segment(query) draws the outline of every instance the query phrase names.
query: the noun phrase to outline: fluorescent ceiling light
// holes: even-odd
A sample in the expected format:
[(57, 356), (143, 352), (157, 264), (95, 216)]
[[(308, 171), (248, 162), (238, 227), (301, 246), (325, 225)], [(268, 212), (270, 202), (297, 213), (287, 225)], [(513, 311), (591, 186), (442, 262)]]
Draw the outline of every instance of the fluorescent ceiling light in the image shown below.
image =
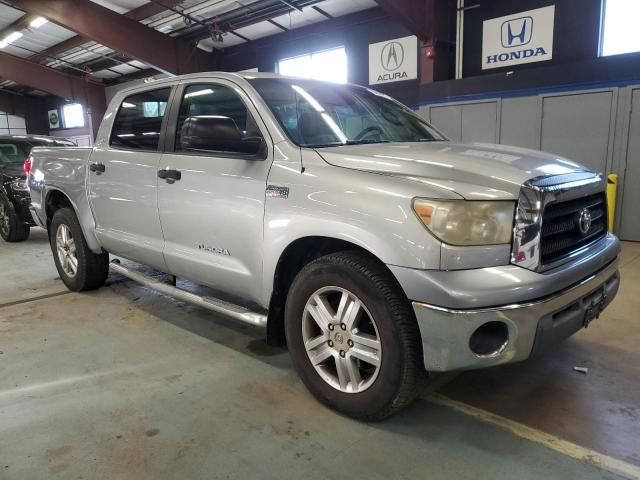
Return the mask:
[(12, 43), (23, 36), (24, 35), (20, 32), (13, 32), (0, 41), (0, 48), (3, 48)]
[(30, 22), (30, 26), (36, 28), (38, 28), (48, 22), (48, 21), (46, 18), (42, 17), (37, 17)]

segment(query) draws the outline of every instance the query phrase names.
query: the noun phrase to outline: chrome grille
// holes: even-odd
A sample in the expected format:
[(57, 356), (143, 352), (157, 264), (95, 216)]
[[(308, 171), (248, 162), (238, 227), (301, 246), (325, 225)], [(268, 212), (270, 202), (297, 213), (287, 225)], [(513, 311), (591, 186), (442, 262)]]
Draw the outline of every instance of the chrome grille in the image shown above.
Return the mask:
[[(598, 239), (606, 234), (607, 226), (606, 200), (603, 192), (562, 202), (550, 203), (543, 210), (540, 249), (541, 261), (542, 265), (552, 263), (578, 249)], [(581, 212), (585, 209), (589, 211), (591, 218), (590, 228), (583, 234), (579, 227), (579, 220)]]
[[(518, 199), (511, 256), (511, 263), (535, 271), (543, 271), (557, 267), (588, 251), (589, 246), (607, 235), (607, 215), (604, 178), (587, 170), (566, 174), (534, 178), (523, 185)], [(586, 208), (591, 216), (591, 226), (583, 233), (579, 227), (580, 214)], [(588, 222), (584, 221), (583, 230)]]

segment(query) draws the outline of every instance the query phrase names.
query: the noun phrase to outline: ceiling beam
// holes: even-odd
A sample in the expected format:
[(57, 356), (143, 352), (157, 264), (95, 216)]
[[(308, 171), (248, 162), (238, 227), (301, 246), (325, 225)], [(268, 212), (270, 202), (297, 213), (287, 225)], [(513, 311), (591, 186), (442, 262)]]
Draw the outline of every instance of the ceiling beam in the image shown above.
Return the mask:
[(89, 79), (65, 73), (29, 60), (0, 51), (0, 76), (14, 81), (20, 84), (58, 96), (68, 100), (79, 102), (92, 111), (95, 119), (100, 119), (104, 113), (106, 106), (105, 90), (103, 85)]
[[(47, 57), (55, 57), (61, 54), (91, 41), (92, 40), (81, 35), (77, 35), (64, 41), (54, 45), (43, 51), (38, 55), (31, 57), (32, 60), (41, 62), (50, 58)], [(158, 14), (166, 10), (166, 9), (155, 3), (150, 2), (123, 14), (124, 16), (137, 21), (143, 20)], [(163, 4), (174, 6), (179, 4), (184, 0), (164, 0)]]
[(38, 16), (25, 14), (7, 26), (0, 30), (0, 40), (1, 40), (11, 33), (22, 30), (29, 27), (30, 22)]
[(213, 56), (184, 41), (165, 35), (134, 20), (88, 0), (9, 0), (11, 4), (29, 14), (40, 15), (85, 37), (170, 74), (181, 74), (200, 71), (212, 67)]
[[(206, 22), (212, 22), (220, 31), (238, 35), (234, 32), (240, 28), (256, 24), (264, 21), (268, 21), (274, 18), (290, 12), (293, 8), (278, 0), (274, 1), (266, 0), (259, 0), (250, 5), (251, 9), (245, 6), (241, 6), (220, 15), (204, 20)], [(199, 41), (206, 38), (210, 37), (211, 32), (205, 29), (197, 29), (185, 34), (182, 38)], [(307, 8), (324, 0), (297, 0), (296, 8)], [(247, 42), (252, 40), (242, 36)], [(181, 31), (179, 29), (173, 32), (176, 33)], [(285, 24), (283, 27), (287, 28)]]

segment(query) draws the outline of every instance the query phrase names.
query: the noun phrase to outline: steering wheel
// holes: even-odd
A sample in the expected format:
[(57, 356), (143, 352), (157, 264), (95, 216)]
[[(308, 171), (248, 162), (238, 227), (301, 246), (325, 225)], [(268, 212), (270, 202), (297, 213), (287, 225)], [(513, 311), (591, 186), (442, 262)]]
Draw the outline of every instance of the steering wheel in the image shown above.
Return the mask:
[(376, 134), (381, 137), (384, 133), (384, 132), (379, 126), (373, 125), (368, 127), (367, 127), (360, 132), (355, 136), (354, 140), (361, 140), (365, 138), (367, 136), (374, 133), (378, 133)]

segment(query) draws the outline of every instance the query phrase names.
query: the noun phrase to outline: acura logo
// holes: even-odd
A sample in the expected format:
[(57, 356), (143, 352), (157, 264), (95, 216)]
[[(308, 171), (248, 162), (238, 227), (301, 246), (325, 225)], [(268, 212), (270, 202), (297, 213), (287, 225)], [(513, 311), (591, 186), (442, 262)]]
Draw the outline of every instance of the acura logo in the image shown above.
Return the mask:
[(578, 221), (578, 227), (581, 233), (584, 235), (588, 232), (591, 226), (592, 221), (591, 214), (589, 210), (585, 208), (580, 211)]
[(398, 42), (393, 41), (386, 44), (383, 48), (381, 54), (381, 64), (384, 69), (388, 71), (396, 70), (403, 64), (404, 58), (404, 49), (402, 45)]

